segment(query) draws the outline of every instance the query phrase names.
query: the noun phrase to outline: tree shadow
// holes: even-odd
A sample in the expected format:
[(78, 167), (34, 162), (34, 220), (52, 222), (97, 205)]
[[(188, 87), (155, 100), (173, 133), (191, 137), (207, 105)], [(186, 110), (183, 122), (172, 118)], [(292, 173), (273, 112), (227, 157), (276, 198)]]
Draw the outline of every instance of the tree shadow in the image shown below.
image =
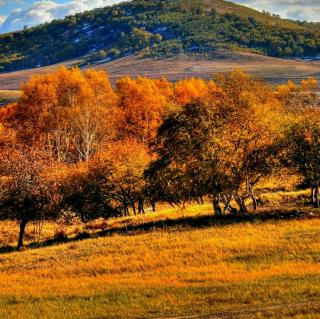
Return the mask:
[[(201, 229), (213, 227), (222, 227), (235, 224), (248, 223), (263, 223), (273, 221), (297, 220), (306, 219), (313, 219), (320, 218), (320, 209), (303, 208), (303, 209), (292, 208), (286, 210), (282, 209), (264, 210), (266, 211), (261, 210), (255, 213), (251, 213), (244, 215), (228, 215), (220, 216), (208, 215), (188, 217), (184, 216), (174, 219), (167, 219), (155, 221), (151, 221), (140, 224), (127, 224), (112, 228), (99, 230), (93, 233), (89, 233), (85, 231), (78, 234), (72, 237), (64, 237), (48, 239), (42, 242), (36, 242), (26, 245), (23, 250), (32, 249), (80, 241), (86, 239), (113, 236), (114, 234), (131, 236), (156, 231), (181, 231), (191, 229)], [(5, 246), (0, 248), (0, 254), (4, 254), (16, 252), (17, 248), (14, 246)]]
[(180, 230), (193, 228), (198, 229), (207, 228), (216, 226), (221, 227), (234, 224), (249, 223), (255, 223), (273, 221), (292, 220), (303, 219), (320, 218), (320, 211), (314, 210), (303, 210), (291, 209), (286, 211), (279, 209), (264, 211), (256, 213), (251, 213), (243, 215), (233, 215), (215, 216), (210, 214), (201, 216), (189, 217), (184, 216), (176, 219), (168, 219), (157, 221), (152, 221), (136, 225), (125, 225), (120, 228), (102, 230), (96, 233), (97, 237), (104, 236), (110, 236), (114, 234), (119, 234), (134, 235), (147, 232), (161, 230)]

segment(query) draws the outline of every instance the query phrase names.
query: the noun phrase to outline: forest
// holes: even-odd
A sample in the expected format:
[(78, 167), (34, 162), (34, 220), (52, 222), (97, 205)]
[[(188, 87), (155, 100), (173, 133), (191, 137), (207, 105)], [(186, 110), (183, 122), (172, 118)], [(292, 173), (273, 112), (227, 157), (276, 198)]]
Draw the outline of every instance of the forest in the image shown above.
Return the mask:
[(60, 218), (76, 217), (85, 223), (93, 220), (143, 214), (156, 210), (159, 203), (167, 203), (172, 206), (211, 201), (213, 216), (245, 216), (255, 211), (260, 203), (255, 191), (256, 186), (263, 178), (274, 176), (284, 168), (302, 177), (301, 187), (310, 189), (309, 204), (316, 208), (320, 207), (320, 136), (318, 83), (313, 77), (296, 84), (290, 81), (275, 88), (238, 70), (223, 75), (219, 74), (208, 80), (197, 78), (187, 78), (174, 83), (161, 79), (121, 77), (113, 88), (105, 71), (88, 70), (83, 72), (76, 68), (63, 68), (48, 74), (35, 76), (22, 86), (23, 95), (18, 101), (0, 109), (1, 134), (0, 138), (1, 156), (0, 179), (0, 219), (19, 222), (18, 249), (23, 248), (25, 231), (28, 224), (39, 221), (54, 221)]
[(265, 12), (263, 13), (225, 1), (217, 0), (208, 1), (202, 0), (154, 0), (150, 1), (140, 0), (132, 1), (67, 17), (62, 20), (57, 20), (32, 28), (26, 28), (22, 31), (0, 35), (0, 71), (4, 72), (20, 69), (39, 67), (77, 58), (82, 58), (78, 63), (88, 64), (99, 61), (105, 61), (132, 54), (138, 53), (142, 57), (165, 57), (181, 53), (192, 54), (212, 55), (217, 49), (246, 50), (274, 57), (291, 58), (309, 56), (314, 57), (320, 53), (320, 39), (319, 24), (313, 23), (285, 20)]

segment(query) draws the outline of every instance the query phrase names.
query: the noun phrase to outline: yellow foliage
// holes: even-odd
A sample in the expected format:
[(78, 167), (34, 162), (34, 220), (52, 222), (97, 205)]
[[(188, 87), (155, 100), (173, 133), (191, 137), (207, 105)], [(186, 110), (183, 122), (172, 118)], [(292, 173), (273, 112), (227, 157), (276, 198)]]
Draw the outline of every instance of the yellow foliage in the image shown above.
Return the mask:
[(198, 78), (190, 78), (182, 80), (181, 80), (176, 83), (174, 87), (174, 101), (179, 105), (183, 105), (189, 103), (193, 100), (197, 98), (203, 97), (207, 97), (209, 93), (209, 89), (211, 84), (211, 82), (209, 82), (210, 86), (205, 80)]

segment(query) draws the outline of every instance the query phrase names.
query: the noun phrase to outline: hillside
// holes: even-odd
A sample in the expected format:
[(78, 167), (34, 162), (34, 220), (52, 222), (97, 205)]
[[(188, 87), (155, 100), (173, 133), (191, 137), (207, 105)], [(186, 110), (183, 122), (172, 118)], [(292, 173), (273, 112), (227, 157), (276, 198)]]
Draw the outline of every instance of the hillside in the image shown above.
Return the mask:
[(62, 20), (56, 21), (18, 32), (0, 35), (0, 70), (6, 71), (50, 65), (79, 57), (83, 57), (80, 64), (87, 65), (101, 61), (108, 61), (139, 52), (140, 57), (168, 57), (183, 53), (191, 55), (199, 55), (210, 56), (220, 48), (248, 50), (271, 56), (280, 57), (314, 56), (320, 53), (320, 30), (317, 24), (313, 24), (283, 20), (276, 16), (266, 13), (261, 13), (243, 6), (220, 0), (176, 0), (172, 1), (158, 0), (147, 1), (141, 0), (134, 1), (70, 16)]
[[(138, 76), (146, 76), (154, 78), (158, 78), (165, 77), (172, 81), (176, 81), (188, 77), (195, 77), (210, 78), (216, 73), (220, 73), (229, 72), (235, 69), (240, 68), (256, 77), (264, 79), (272, 84), (285, 83), (289, 79), (297, 82), (306, 77), (314, 77), (320, 79), (320, 62), (310, 62), (296, 61), (263, 56), (251, 53), (238, 53), (218, 55), (210, 58), (190, 56), (183, 54), (174, 57), (158, 58), (141, 58), (136, 55), (124, 57), (90, 67), (95, 68), (104, 69), (108, 72), (111, 82), (114, 84), (119, 77), (127, 75), (135, 77)], [(16, 90), (20, 89), (21, 84), (26, 82), (32, 75), (49, 73), (58, 68), (63, 64), (57, 64), (45, 67), (23, 70), (7, 73), (0, 73), (0, 90)], [(73, 61), (68, 61), (65, 65), (70, 66), (77, 64), (77, 60)], [(7, 91), (1, 96), (6, 97), (11, 92)]]
[[(190, 315), (195, 317), (211, 314), (210, 318), (316, 318), (319, 307), (319, 248), (320, 224), (319, 219), (312, 219), (242, 222), (234, 220), (215, 222), (210, 214), (210, 204), (199, 206), (193, 205), (184, 210), (180, 209), (163, 210), (155, 214), (112, 221), (114, 225), (136, 224), (138, 230), (82, 240), (76, 240), (49, 247), (30, 249), (21, 253), (2, 254), (0, 267), (1, 279), (0, 318), (133, 318), (164, 318), (173, 316)], [(193, 221), (194, 226), (186, 224), (175, 227), (156, 228), (149, 231), (142, 231), (147, 222), (158, 220), (164, 225), (170, 220), (178, 222), (177, 216), (189, 216), (189, 221)], [(1, 223), (1, 234), (8, 238), (15, 226)], [(95, 223), (96, 231), (105, 225)], [(81, 229), (75, 229), (81, 239)], [(32, 236), (33, 226), (28, 232)], [(201, 220), (207, 223), (201, 226)]]

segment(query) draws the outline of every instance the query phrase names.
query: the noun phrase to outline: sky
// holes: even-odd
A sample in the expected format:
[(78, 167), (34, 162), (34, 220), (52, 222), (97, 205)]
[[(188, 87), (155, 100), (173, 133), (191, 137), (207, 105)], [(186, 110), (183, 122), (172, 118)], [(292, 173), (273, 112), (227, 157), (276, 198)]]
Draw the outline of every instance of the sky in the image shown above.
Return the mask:
[(265, 10), (273, 13), (278, 14), (283, 18), (286, 18), (296, 20), (305, 20), (315, 22), (320, 22), (320, 0), (234, 0), (234, 2), (247, 6), (254, 8), (260, 11)]
[[(4, 33), (23, 29), (24, 26), (33, 26), (41, 23), (48, 22), (54, 19), (59, 19), (71, 14), (109, 5), (121, 2), (124, 0), (0, 0), (0, 33)], [(278, 14), (282, 17), (297, 20), (320, 21), (320, 0), (234, 0), (232, 1), (241, 4), (260, 10), (266, 10)]]

